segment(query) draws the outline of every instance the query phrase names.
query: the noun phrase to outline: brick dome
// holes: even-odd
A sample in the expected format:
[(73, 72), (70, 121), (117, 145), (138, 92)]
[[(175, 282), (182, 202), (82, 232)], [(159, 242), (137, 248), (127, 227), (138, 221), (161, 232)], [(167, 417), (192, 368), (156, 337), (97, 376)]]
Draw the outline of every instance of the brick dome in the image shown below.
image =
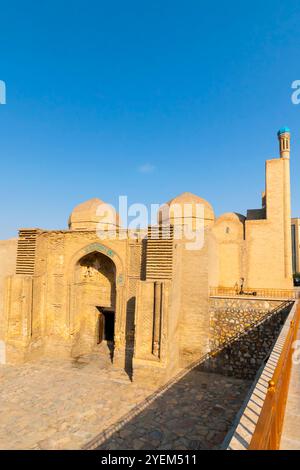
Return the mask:
[(160, 223), (167, 223), (168, 221), (172, 224), (183, 224), (183, 216), (189, 218), (198, 219), (196, 218), (204, 219), (204, 224), (207, 225), (214, 221), (214, 212), (212, 207), (210, 203), (204, 199), (192, 193), (188, 192), (185, 192), (172, 199), (166, 203), (160, 208), (158, 218)]
[(110, 205), (97, 198), (93, 198), (82, 203), (76, 206), (70, 215), (68, 223), (70, 230), (85, 230), (92, 229), (109, 230), (114, 228), (119, 225), (119, 215), (115, 212), (113, 207)]

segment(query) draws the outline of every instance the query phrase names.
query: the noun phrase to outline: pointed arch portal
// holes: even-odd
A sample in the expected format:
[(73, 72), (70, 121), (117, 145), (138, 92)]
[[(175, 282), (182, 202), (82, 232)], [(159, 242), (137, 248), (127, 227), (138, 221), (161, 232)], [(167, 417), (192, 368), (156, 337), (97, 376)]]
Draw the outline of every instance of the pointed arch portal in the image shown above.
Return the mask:
[(122, 297), (124, 278), (119, 257), (113, 250), (99, 243), (93, 243), (76, 254), (73, 260), (72, 277), (70, 288), (70, 333), (72, 344), (72, 356), (76, 357), (96, 351), (102, 342), (107, 342), (112, 358), (114, 348), (120, 337), (122, 317), (121, 313)]

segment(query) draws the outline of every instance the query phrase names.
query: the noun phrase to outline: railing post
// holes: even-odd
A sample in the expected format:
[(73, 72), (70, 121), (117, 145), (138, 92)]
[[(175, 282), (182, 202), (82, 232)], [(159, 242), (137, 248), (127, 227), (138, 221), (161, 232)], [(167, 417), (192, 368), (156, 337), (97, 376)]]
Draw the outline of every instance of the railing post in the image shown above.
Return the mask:
[(268, 383), (268, 387), (267, 394), (268, 395), (270, 396), (271, 408), (270, 410), (271, 420), (273, 420), (273, 416), (275, 416), (274, 424), (269, 431), (269, 437), (268, 441), (267, 448), (274, 450), (278, 449), (277, 448), (277, 433), (278, 427), (277, 429), (276, 409), (273, 408), (277, 406), (274, 402), (274, 398), (276, 390), (276, 385), (274, 380), (270, 380)]

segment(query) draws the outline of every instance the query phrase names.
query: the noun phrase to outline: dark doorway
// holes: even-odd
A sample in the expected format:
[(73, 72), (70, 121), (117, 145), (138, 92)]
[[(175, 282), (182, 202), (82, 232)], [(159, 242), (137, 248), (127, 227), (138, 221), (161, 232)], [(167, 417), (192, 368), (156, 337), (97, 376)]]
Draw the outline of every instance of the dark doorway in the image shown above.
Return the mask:
[(98, 328), (98, 344), (105, 340), (108, 342), (113, 342), (114, 340), (115, 315), (115, 312), (111, 310), (100, 307), (97, 307), (98, 311), (99, 311)]
[(107, 341), (114, 341), (114, 331), (115, 317), (115, 313), (112, 311), (107, 310), (103, 310), (104, 322), (104, 339)]

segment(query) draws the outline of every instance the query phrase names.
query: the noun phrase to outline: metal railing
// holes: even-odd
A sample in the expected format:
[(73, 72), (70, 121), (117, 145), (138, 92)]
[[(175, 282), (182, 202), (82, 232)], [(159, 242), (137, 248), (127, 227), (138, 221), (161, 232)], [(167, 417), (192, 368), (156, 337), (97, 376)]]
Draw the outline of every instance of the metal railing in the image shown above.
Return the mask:
[(251, 441), (248, 450), (275, 450), (279, 449), (282, 430), (288, 391), (291, 371), (293, 350), (293, 344), (296, 338), (300, 322), (300, 306), (298, 302), (296, 308), (295, 315), (290, 325), (279, 360), (272, 378), (269, 382), (266, 397)]
[(238, 289), (233, 287), (210, 287), (210, 296), (235, 296), (242, 296), (246, 298), (251, 298), (260, 297), (265, 298), (288, 299), (300, 299), (300, 289), (284, 289), (262, 288), (244, 288), (242, 292)]

